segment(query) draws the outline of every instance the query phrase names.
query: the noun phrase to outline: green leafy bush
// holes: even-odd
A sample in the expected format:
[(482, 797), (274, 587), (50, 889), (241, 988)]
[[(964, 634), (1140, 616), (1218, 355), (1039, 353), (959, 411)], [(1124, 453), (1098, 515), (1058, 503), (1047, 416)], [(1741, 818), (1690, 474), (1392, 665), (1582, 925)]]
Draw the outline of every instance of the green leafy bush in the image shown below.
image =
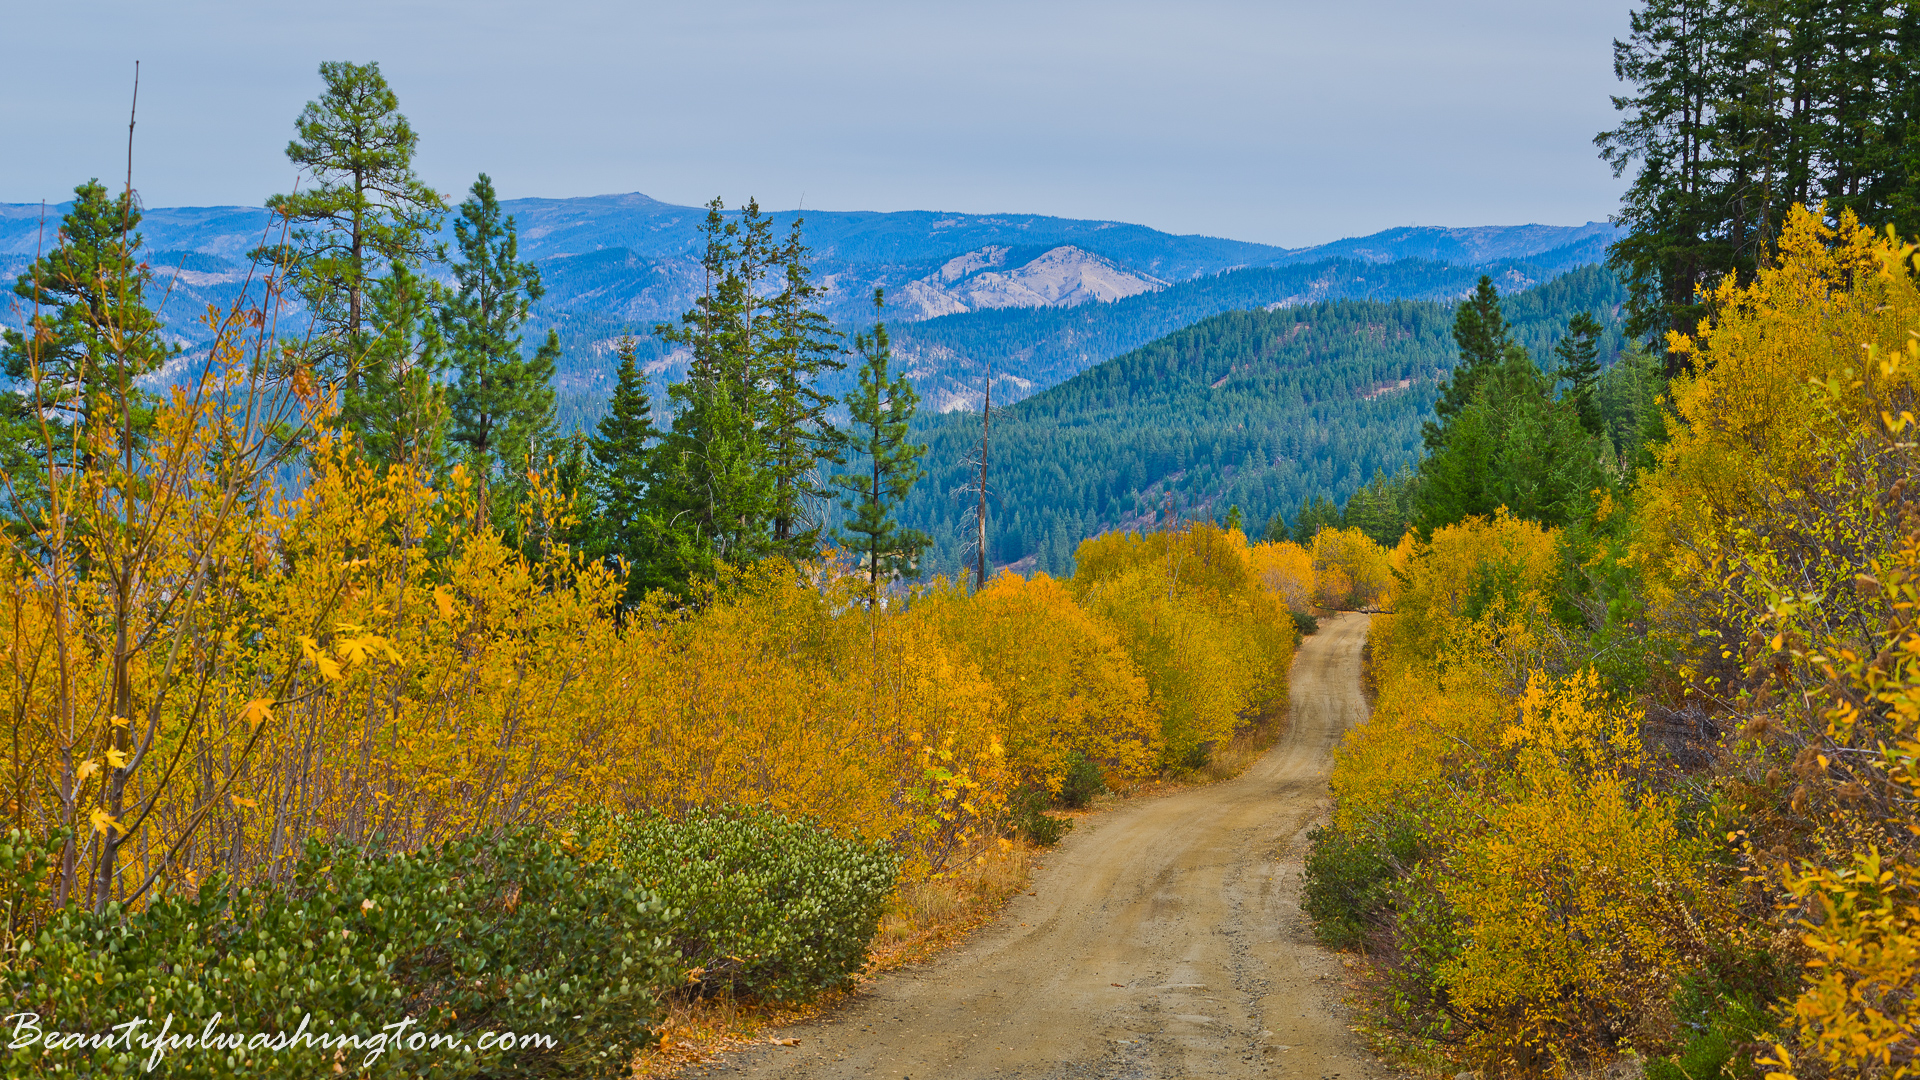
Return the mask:
[(1760, 978), (1725, 980), (1704, 971), (1681, 979), (1675, 995), (1675, 1014), (1684, 1032), (1678, 1054), (1650, 1057), (1644, 1067), (1646, 1080), (1720, 1080), (1724, 1077), (1756, 1075), (1752, 1050), (1757, 1045), (1765, 1045), (1781, 1038), (1773, 1029), (1777, 1019), (1761, 999), (1776, 1000), (1779, 992), (1792, 984), (1773, 971), (1764, 970), (1766, 958), (1762, 958)]
[(585, 815), (578, 826), (584, 844), (606, 848), (606, 858), (662, 897), (675, 911), (670, 946), (689, 984), (708, 992), (723, 988), (781, 1001), (846, 984), (862, 966), (899, 869), (897, 857), (884, 845), (839, 838), (812, 823), (791, 821), (766, 811), (736, 808), (721, 812), (694, 811), (682, 817)]
[(1316, 827), (1308, 833), (1311, 846), (1305, 864), (1302, 907), (1313, 921), (1317, 938), (1332, 948), (1347, 949), (1362, 946), (1373, 927), (1386, 925), (1394, 883), (1411, 868), (1418, 855), (1418, 837), (1409, 825), (1398, 823), (1377, 835), (1351, 834), (1332, 827)]
[(1312, 635), (1317, 632), (1318, 627), (1316, 618), (1309, 614), (1297, 611), (1291, 612), (1291, 614), (1297, 634), (1301, 637)]
[(1029, 786), (1017, 790), (1009, 799), (1010, 818), (1015, 831), (1030, 842), (1042, 846), (1052, 846), (1058, 843), (1072, 826), (1071, 820), (1056, 817), (1045, 812), (1051, 801), (1044, 790)]
[(1072, 757), (1058, 796), (1059, 803), (1066, 808), (1084, 809), (1095, 796), (1106, 791), (1106, 784), (1098, 766), (1077, 751)]
[[(163, 896), (135, 913), (61, 908), (34, 934), (17, 939), (0, 981), (9, 1014), (35, 1013), (42, 1031), (101, 1033), (137, 1021), (130, 1034), (200, 1035), (203, 1029), (252, 1044), (256, 1035), (356, 1037), (350, 1046), (328, 1042), (176, 1047), (156, 1072), (172, 1077), (330, 1075), (338, 1063), (373, 1077), (613, 1076), (624, 1072), (632, 1054), (651, 1039), (659, 986), (674, 977), (666, 953), (667, 911), (659, 900), (635, 887), (631, 876), (580, 864), (529, 830), (413, 854), (389, 855), (311, 844), (288, 883), (241, 889), (210, 879), (195, 894)], [(146, 1075), (150, 1049), (126, 1039), (88, 1049), (25, 1047), (9, 1050), (7, 1075)], [(488, 1052), (478, 1046), (482, 1034), (550, 1038), (549, 1047)]]

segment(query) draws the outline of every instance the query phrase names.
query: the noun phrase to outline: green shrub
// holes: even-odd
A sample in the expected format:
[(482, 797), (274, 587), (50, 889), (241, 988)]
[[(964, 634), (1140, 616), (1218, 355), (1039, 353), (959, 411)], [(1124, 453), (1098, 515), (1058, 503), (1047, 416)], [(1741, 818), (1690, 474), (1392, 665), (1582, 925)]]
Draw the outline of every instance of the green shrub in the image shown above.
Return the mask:
[(775, 1000), (793, 999), (848, 983), (862, 967), (899, 869), (897, 857), (884, 845), (839, 838), (812, 823), (791, 821), (765, 811), (737, 808), (722, 812), (694, 811), (682, 817), (585, 815), (578, 829), (589, 847), (604, 839), (607, 857), (663, 898), (675, 913), (669, 940), (677, 963), (701, 992), (729, 989)]
[(1291, 613), (1297, 634), (1302, 637), (1311, 635), (1317, 632), (1317, 619), (1309, 614), (1296, 611)]
[(1050, 801), (1044, 790), (1034, 787), (1023, 787), (1015, 792), (1009, 800), (1010, 815), (1015, 830), (1029, 842), (1042, 846), (1053, 846), (1072, 828), (1072, 821), (1045, 813)]
[(1387, 925), (1393, 883), (1411, 869), (1418, 855), (1418, 836), (1409, 823), (1396, 823), (1375, 835), (1353, 835), (1331, 827), (1316, 827), (1308, 833), (1311, 846), (1305, 864), (1302, 907), (1313, 921), (1317, 938), (1332, 948), (1349, 949), (1363, 945), (1371, 929)]
[(1681, 979), (1675, 994), (1675, 1012), (1683, 1030), (1681, 1049), (1675, 1055), (1650, 1057), (1645, 1063), (1645, 1080), (1721, 1080), (1724, 1076), (1758, 1076), (1749, 1047), (1770, 1040), (1774, 1019), (1753, 989), (1732, 984), (1705, 972)]
[(1066, 808), (1084, 809), (1092, 799), (1106, 790), (1105, 781), (1098, 766), (1077, 751), (1072, 757), (1058, 796), (1059, 803)]
[[(98, 914), (70, 905), (18, 946), (0, 980), (10, 1014), (36, 1013), (43, 1031), (99, 1032), (136, 1020), (144, 1033), (198, 1034), (219, 1016), (215, 1032), (226, 1036), (306, 1032), (361, 1040), (337, 1059), (338, 1045), (171, 1050), (157, 1072), (170, 1077), (331, 1075), (338, 1061), (373, 1077), (614, 1076), (651, 1037), (659, 987), (674, 976), (665, 953), (666, 910), (624, 875), (581, 865), (529, 831), (414, 854), (389, 855), (311, 844), (288, 883), (240, 889), (212, 879), (192, 895), (163, 896), (131, 915), (115, 905)], [(86, 1050), (28, 1047), (9, 1050), (7, 1075), (145, 1075), (149, 1049), (125, 1043)], [(482, 1033), (549, 1036), (552, 1048), (487, 1053), (476, 1045)], [(457, 1038), (461, 1048), (432, 1044), (433, 1036)]]

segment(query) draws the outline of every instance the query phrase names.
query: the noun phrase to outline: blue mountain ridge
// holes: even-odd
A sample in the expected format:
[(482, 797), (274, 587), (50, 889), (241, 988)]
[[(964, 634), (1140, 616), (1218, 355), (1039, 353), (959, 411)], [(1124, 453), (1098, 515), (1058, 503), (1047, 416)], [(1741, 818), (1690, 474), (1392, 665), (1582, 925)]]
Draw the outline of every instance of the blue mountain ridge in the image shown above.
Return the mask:
[[(912, 309), (887, 312), (904, 333), (898, 336), (916, 381), (936, 408), (965, 407), (977, 396), (978, 376), (990, 365), (1001, 379), (995, 394), (1014, 400), (1215, 311), (1346, 297), (1449, 299), (1471, 288), (1472, 268), (1496, 269), (1521, 289), (1562, 270), (1599, 261), (1617, 233), (1611, 224), (1398, 228), (1298, 250), (1208, 236), (1180, 236), (1129, 223), (1019, 214), (786, 210), (771, 213), (778, 231), (800, 216), (820, 280), (828, 285), (827, 314), (847, 328), (871, 319), (867, 299), (877, 285), (895, 296), (910, 283), (934, 280), (949, 260), (989, 250), (1004, 261), (995, 271), (1016, 272), (1040, 255), (1068, 246), (1150, 291), (1108, 303), (973, 310), (919, 321)], [(688, 309), (701, 286), (699, 229), (707, 211), (633, 193), (578, 198), (505, 200), (502, 207), (518, 221), (521, 255), (540, 265), (547, 288), (528, 337), (559, 329), (567, 350), (560, 374), (563, 421), (595, 417), (610, 386), (612, 342), (624, 331), (640, 336), (642, 357), (668, 380), (678, 375), (677, 357), (651, 338), (651, 327)], [(248, 276), (247, 254), (268, 238), (273, 216), (262, 207), (146, 208), (141, 228), (147, 261), (158, 271), (154, 301), (179, 343), (191, 347), (205, 336), (198, 322), (209, 307), (233, 303)], [(0, 285), (7, 284), (53, 237), (65, 205), (0, 204)], [(298, 310), (282, 313), (281, 326), (297, 333), (302, 323)], [(17, 326), (25, 316), (17, 301), (0, 318)], [(1391, 272), (1368, 272), (1368, 265), (1403, 264)]]

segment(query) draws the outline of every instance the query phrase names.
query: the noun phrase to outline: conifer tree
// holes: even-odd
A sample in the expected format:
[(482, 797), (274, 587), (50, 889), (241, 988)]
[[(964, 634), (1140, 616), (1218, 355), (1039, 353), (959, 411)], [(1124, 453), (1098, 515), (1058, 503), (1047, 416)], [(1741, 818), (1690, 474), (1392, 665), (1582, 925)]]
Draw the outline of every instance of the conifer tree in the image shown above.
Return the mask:
[(822, 372), (842, 370), (840, 334), (817, 308), (826, 290), (813, 282), (808, 249), (802, 238), (803, 219), (796, 218), (777, 257), (784, 274), (783, 290), (768, 300), (764, 349), (764, 434), (773, 486), (772, 527), (774, 547), (792, 557), (812, 556), (820, 540), (820, 523), (810, 518), (808, 507), (831, 493), (818, 479), (820, 466), (841, 463), (845, 435), (836, 429), (827, 414), (836, 402), (814, 386)]
[[(866, 465), (861, 471), (836, 475), (834, 483), (847, 493), (841, 504), (852, 516), (840, 530), (840, 541), (859, 558), (877, 595), (882, 579), (915, 572), (920, 552), (931, 542), (923, 532), (900, 528), (892, 515), (924, 472), (921, 462), (927, 447), (908, 442), (908, 431), (919, 401), (907, 378), (892, 374), (890, 345), (884, 323), (877, 322), (871, 332), (857, 335), (853, 347), (864, 362), (860, 369), (858, 387), (845, 398), (850, 416), (850, 446)], [(876, 315), (885, 304), (882, 290), (874, 290)]]
[(1631, 14), (1628, 37), (1614, 42), (1614, 71), (1632, 90), (1613, 99), (1621, 123), (1594, 141), (1617, 175), (1636, 169), (1615, 218), (1628, 232), (1610, 248), (1609, 263), (1629, 286), (1628, 336), (1663, 340), (1667, 331), (1691, 332), (1707, 313), (1698, 290), (1728, 274), (1747, 282), (1768, 258), (1789, 206), (1825, 203), (1830, 216), (1850, 209), (1869, 227), (1894, 226), (1906, 236), (1920, 230), (1920, 13), (1911, 5), (1845, 0), (1823, 3), (1755, 3), (1750, 0), (1649, 0)]
[(1498, 294), (1490, 276), (1482, 275), (1473, 294), (1456, 308), (1453, 336), (1460, 350), (1460, 362), (1454, 368), (1435, 405), (1436, 421), (1427, 422), (1422, 430), (1429, 454), (1445, 442), (1447, 431), (1454, 419), (1473, 399), (1480, 382), (1503, 363), (1511, 342), (1510, 331), (1501, 311)]
[(1423, 535), (1471, 516), (1490, 517), (1503, 506), (1517, 516), (1552, 526), (1564, 526), (1576, 518), (1589, 494), (1598, 484), (1598, 439), (1583, 428), (1573, 402), (1552, 398), (1552, 383), (1523, 347), (1510, 346), (1500, 367), (1483, 375), (1472, 401), (1448, 424), (1443, 442), (1421, 462), (1416, 522)]
[(310, 310), (314, 328), (310, 360), (328, 383), (358, 384), (372, 336), (368, 295), (376, 278), (392, 264), (416, 266), (429, 255), (429, 239), (446, 207), (443, 197), (416, 177), (412, 163), (419, 139), (398, 108), (397, 98), (375, 63), (325, 62), (319, 66), (325, 89), (321, 97), (308, 103), (296, 122), (296, 137), (286, 148), (287, 157), (309, 178), (302, 190), (269, 198), (268, 208), (285, 216), (291, 228), (290, 243), (283, 249), (263, 253), (289, 264), (293, 285)]
[[(659, 436), (651, 417), (652, 404), (646, 373), (637, 363), (635, 339), (629, 334), (621, 339), (617, 352), (620, 362), (608, 414), (598, 422), (595, 436), (589, 438), (596, 523), (593, 554), (608, 561), (624, 560), (631, 569), (647, 562), (645, 546), (654, 530), (645, 512), (647, 495), (651, 482), (650, 446)], [(643, 573), (630, 572), (630, 591), (646, 577)]]
[(104, 428), (115, 432), (117, 452), (130, 452), (138, 447), (153, 426), (155, 398), (136, 383), (179, 352), (161, 340), (161, 322), (145, 304), (145, 291), (154, 275), (139, 259), (141, 211), (128, 192), (111, 199), (97, 179), (75, 187), (75, 200), (62, 220), (53, 249), (29, 265), (15, 281), (13, 291), (30, 317), (26, 331), (7, 329), (0, 337), (0, 353), (13, 392), (0, 394), (0, 430), (4, 430), (5, 455), (0, 464), (13, 479), (18, 495), (48, 465), (81, 472), (93, 466), (96, 445), (90, 437)]
[(340, 412), (349, 427), (359, 433), (361, 451), (379, 466), (409, 465), (431, 476), (443, 465), (448, 411), (443, 377), (449, 365), (437, 308), (440, 286), (409, 268), (405, 263), (395, 263), (388, 274), (372, 283), (367, 298), (373, 330), (359, 384), (344, 388)]
[(1570, 384), (1565, 396), (1572, 403), (1583, 427), (1591, 434), (1600, 435), (1604, 429), (1597, 391), (1600, 367), (1597, 359), (1600, 339), (1605, 329), (1589, 312), (1582, 312), (1570, 318), (1567, 332), (1555, 346), (1556, 377)]
[(441, 315), (446, 344), (459, 381), (450, 389), (451, 439), (471, 457), (483, 481), (524, 469), (536, 444), (551, 435), (555, 404), (552, 378), (561, 347), (553, 330), (533, 357), (525, 357), (521, 333), (531, 308), (544, 293), (537, 266), (518, 260), (516, 222), (502, 213), (490, 178), (483, 172), (460, 207), (454, 230), (461, 258), (452, 268), (459, 291), (444, 301)]
[(765, 270), (765, 232), (754, 206), (745, 227), (725, 220), (721, 199), (711, 200), (703, 227), (704, 292), (677, 325), (656, 325), (656, 337), (688, 348), (690, 355), (687, 377), (667, 389), (674, 410), (671, 425), (656, 447), (647, 505), (662, 525), (655, 575), (670, 587), (680, 587), (691, 576), (710, 573), (714, 560), (749, 562), (770, 554), (774, 493), (759, 416), (762, 390), (754, 337), (758, 284)]

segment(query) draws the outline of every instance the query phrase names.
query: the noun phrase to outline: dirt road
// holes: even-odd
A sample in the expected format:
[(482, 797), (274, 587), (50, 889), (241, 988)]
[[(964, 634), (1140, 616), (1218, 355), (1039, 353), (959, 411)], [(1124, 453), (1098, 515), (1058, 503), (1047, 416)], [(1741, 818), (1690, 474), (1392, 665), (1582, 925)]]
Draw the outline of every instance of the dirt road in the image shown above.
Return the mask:
[(1325, 620), (1301, 648), (1293, 669), (1291, 729), (1277, 746), (1235, 781), (1132, 803), (1080, 823), (1034, 874), (1031, 896), (1016, 897), (999, 920), (935, 964), (886, 976), (830, 1018), (783, 1031), (798, 1047), (756, 1049), (697, 1075), (795, 1078), (885, 1077), (915, 1080), (1239, 1077), (1361, 1078), (1386, 1074), (1357, 1044), (1337, 1010), (1339, 961), (1312, 944), (1297, 899), (1306, 829), (1326, 813), (1329, 755), (1344, 730), (1365, 717), (1358, 670), (1368, 617), (1345, 613)]

